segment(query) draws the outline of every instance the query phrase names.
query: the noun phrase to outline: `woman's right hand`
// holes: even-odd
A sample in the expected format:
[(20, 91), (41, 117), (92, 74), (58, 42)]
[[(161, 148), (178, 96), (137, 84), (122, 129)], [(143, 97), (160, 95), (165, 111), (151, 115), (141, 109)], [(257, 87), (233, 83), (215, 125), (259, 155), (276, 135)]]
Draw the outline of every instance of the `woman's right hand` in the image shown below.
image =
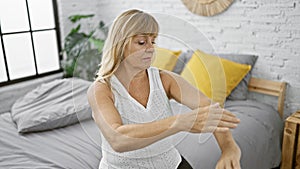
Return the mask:
[(218, 103), (212, 105), (195, 109), (188, 113), (180, 114), (173, 125), (175, 125), (175, 127), (179, 128), (180, 131), (186, 131), (194, 133), (220, 132), (224, 132), (237, 127), (237, 125), (240, 121), (235, 115), (228, 111), (220, 107)]

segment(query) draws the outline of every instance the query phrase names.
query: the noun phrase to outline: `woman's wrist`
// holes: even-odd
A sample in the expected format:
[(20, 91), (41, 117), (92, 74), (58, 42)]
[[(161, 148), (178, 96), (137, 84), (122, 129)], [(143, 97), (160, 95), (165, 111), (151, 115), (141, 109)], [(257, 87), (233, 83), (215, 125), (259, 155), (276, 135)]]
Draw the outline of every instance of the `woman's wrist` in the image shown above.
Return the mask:
[(220, 150), (221, 148), (222, 152), (226, 152), (228, 150), (232, 151), (234, 149), (238, 149), (238, 146), (233, 139), (227, 139), (229, 138), (225, 139), (224, 139), (222, 143), (222, 145), (220, 145)]
[(179, 115), (172, 116), (172, 120), (173, 122), (170, 127), (170, 129), (176, 131), (176, 132), (187, 131), (186, 127), (183, 125), (185, 123), (182, 121), (184, 114), (177, 114)]

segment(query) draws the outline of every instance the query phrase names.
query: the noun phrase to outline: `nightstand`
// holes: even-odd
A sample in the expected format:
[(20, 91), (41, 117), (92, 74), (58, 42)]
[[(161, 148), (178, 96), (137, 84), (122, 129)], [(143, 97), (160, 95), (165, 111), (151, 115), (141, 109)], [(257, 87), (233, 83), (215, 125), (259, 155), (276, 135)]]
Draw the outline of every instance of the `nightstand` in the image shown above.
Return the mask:
[(293, 114), (286, 119), (285, 124), (283, 139), (282, 152), (282, 156), (281, 169), (299, 169), (300, 167), (300, 136), (299, 132), (300, 118), (300, 110), (299, 110)]

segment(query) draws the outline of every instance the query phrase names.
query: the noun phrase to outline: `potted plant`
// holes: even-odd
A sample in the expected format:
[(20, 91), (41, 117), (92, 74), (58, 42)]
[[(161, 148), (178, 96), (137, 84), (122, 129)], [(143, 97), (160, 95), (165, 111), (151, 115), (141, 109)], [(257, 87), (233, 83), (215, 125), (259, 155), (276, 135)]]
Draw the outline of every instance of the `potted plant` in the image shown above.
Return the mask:
[[(98, 65), (100, 64), (102, 55), (102, 50), (107, 33), (108, 29), (105, 25), (103, 21), (100, 21), (98, 25), (92, 29), (87, 32), (81, 31), (81, 20), (94, 17), (93, 13), (88, 15), (74, 15), (67, 17), (75, 26), (67, 35), (64, 39), (64, 46), (62, 51), (66, 57), (61, 63), (63, 70), (64, 78), (73, 77), (78, 77), (87, 80), (92, 81), (99, 67)], [(105, 37), (100, 38), (99, 33)]]

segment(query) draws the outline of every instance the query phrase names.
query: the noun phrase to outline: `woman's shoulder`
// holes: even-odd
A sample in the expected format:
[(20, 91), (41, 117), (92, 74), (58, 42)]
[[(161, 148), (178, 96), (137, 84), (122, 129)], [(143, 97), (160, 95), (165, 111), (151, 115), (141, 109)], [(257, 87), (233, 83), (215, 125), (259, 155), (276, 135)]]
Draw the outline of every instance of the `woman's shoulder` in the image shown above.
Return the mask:
[(159, 73), (162, 84), (168, 96), (169, 96), (169, 93), (171, 88), (176, 82), (175, 78), (173, 77), (176, 76), (174, 73), (167, 70), (163, 70), (159, 69)]
[(110, 85), (104, 82), (96, 81), (94, 81), (89, 87), (87, 93), (89, 98), (90, 96), (105, 97), (109, 97), (113, 98), (112, 89), (111, 91)]
[(166, 70), (159, 69), (159, 73), (162, 80), (163, 81), (169, 81), (169, 82), (173, 81), (177, 78), (181, 78), (181, 76), (173, 72)]
[(173, 86), (181, 86), (179, 85), (183, 83), (181, 82), (186, 80), (183, 79), (183, 77), (176, 73), (166, 70), (160, 70), (160, 74), (161, 80), (165, 88), (169, 88)]
[(166, 80), (170, 78), (171, 76), (172, 78), (171, 73), (172, 72), (165, 70), (159, 69), (159, 74), (162, 80)]

